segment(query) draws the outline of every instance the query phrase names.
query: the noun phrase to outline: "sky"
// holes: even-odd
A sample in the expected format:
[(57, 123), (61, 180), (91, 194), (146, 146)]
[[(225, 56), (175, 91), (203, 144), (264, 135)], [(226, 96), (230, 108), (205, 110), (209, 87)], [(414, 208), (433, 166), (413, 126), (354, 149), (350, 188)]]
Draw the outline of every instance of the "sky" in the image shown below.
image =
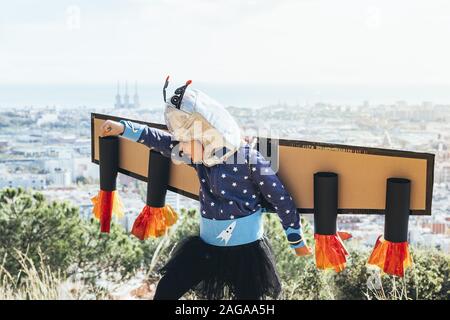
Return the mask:
[(115, 0), (79, 1), (51, 0), (33, 1), (16, 0), (0, 2), (0, 85), (39, 84), (79, 84), (90, 85), (115, 83), (119, 79), (131, 79), (141, 83), (160, 84), (168, 73), (180, 83), (188, 79), (213, 84), (278, 84), (337, 85), (353, 84), (364, 85), (439, 85), (450, 86), (450, 1), (442, 0), (425, 1), (407, 0), (386, 1), (352, 0), (331, 1), (321, 0), (193, 0), (188, 1), (164, 0)]

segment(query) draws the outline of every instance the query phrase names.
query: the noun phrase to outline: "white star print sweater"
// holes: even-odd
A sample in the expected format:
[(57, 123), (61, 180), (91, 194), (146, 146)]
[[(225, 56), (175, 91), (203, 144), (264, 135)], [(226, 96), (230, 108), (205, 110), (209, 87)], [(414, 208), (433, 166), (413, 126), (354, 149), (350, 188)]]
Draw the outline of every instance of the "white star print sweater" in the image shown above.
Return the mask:
[[(199, 199), (201, 215), (206, 218), (219, 220), (236, 219), (250, 215), (261, 209), (265, 200), (278, 215), (291, 247), (296, 248), (304, 246), (300, 218), (293, 199), (271, 167), (269, 162), (256, 150), (246, 144), (235, 153), (233, 161), (208, 167), (201, 164), (189, 164), (196, 170), (200, 183)], [(150, 148), (160, 152), (165, 156), (171, 157), (177, 141), (172, 140), (172, 135), (164, 131), (129, 121), (120, 120), (126, 126), (122, 136), (129, 139), (143, 144)]]

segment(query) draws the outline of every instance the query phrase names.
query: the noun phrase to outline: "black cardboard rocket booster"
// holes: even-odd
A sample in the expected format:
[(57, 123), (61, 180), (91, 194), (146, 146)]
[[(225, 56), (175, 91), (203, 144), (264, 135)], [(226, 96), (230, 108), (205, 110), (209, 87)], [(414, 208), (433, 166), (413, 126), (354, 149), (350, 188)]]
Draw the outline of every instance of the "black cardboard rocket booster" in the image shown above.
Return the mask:
[(99, 137), (99, 148), (100, 156), (99, 160), (100, 182), (100, 189), (106, 191), (116, 191), (116, 182), (118, 171), (119, 144), (118, 136), (109, 136), (107, 137)]
[(376, 266), (388, 274), (403, 277), (405, 269), (412, 265), (412, 260), (409, 251), (407, 239), (408, 233), (408, 226), (410, 211), (410, 203), (411, 181), (407, 179), (394, 177), (387, 179), (386, 192), (385, 224), (384, 229), (384, 239), (380, 236), (377, 240), (373, 251), (368, 261), (368, 264)]
[(135, 221), (132, 230), (132, 234), (142, 240), (152, 237), (159, 237), (165, 234), (169, 227), (173, 225), (177, 220), (177, 214), (170, 205), (166, 205), (165, 201), (166, 197), (168, 183), (170, 175), (170, 159), (165, 157), (157, 151), (151, 150), (149, 154), (147, 193), (146, 204)]
[(396, 178), (389, 178), (387, 182), (386, 207), (384, 233), (384, 238), (389, 241), (394, 242), (407, 242), (409, 216), (410, 212), (410, 181), (406, 179)]
[(327, 235), (332, 235), (336, 234), (337, 215), (338, 203), (338, 177), (336, 173), (328, 172), (319, 172), (314, 175), (314, 225), (316, 234)]
[(147, 194), (146, 204), (152, 207), (164, 207), (166, 197), (170, 171), (170, 160), (158, 152), (154, 151), (150, 151), (151, 155), (149, 160)]
[(315, 255), (317, 268), (322, 270), (333, 269), (337, 272), (344, 270), (346, 265), (346, 258), (348, 254), (337, 232), (338, 191), (338, 174), (331, 172), (318, 172), (314, 174), (314, 203)]
[(93, 197), (92, 201), (94, 205), (93, 211), (94, 215), (100, 222), (101, 232), (109, 233), (112, 214), (123, 217), (123, 207), (119, 196), (116, 190), (116, 183), (118, 171), (119, 151), (119, 138), (116, 136), (110, 136), (106, 137), (99, 137), (99, 166), (100, 186), (100, 190), (97, 196)]

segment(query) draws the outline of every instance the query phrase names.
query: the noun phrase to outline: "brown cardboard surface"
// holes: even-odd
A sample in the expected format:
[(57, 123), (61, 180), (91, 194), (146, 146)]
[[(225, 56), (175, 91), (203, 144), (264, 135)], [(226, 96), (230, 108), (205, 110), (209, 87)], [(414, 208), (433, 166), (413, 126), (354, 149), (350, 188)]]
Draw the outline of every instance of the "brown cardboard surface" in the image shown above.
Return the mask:
[[(301, 212), (313, 212), (313, 176), (316, 171), (331, 171), (339, 174), (339, 191), (338, 200), (340, 213), (347, 213), (368, 214), (373, 213), (384, 214), (386, 192), (386, 179), (390, 177), (398, 177), (411, 179), (411, 214), (431, 214), (431, 208), (434, 161), (434, 155), (426, 153), (420, 153), (385, 149), (338, 145), (294, 140), (280, 140), (279, 149), (279, 170), (278, 175), (292, 195), (298, 207)], [(148, 159), (149, 149), (143, 145), (120, 137), (119, 163), (120, 172), (147, 181)], [(192, 198), (198, 199), (199, 183), (195, 170), (185, 164), (177, 165), (172, 163), (169, 189)], [(98, 163), (98, 142), (99, 128), (105, 119), (119, 120), (116, 117), (98, 114), (92, 114), (92, 161)], [(165, 126), (128, 119), (137, 122), (160, 128)]]
[[(124, 138), (120, 137), (119, 152), (119, 166), (125, 174), (133, 173), (146, 182), (148, 172), (149, 148), (143, 145)], [(171, 173), (169, 181), (169, 185), (188, 194), (193, 198), (198, 195), (199, 187), (199, 183), (195, 169), (183, 164), (179, 165), (172, 163), (171, 168)], [(104, 120), (100, 119), (94, 119), (94, 136), (96, 137), (94, 140), (94, 159), (98, 161), (98, 135), (99, 129)]]

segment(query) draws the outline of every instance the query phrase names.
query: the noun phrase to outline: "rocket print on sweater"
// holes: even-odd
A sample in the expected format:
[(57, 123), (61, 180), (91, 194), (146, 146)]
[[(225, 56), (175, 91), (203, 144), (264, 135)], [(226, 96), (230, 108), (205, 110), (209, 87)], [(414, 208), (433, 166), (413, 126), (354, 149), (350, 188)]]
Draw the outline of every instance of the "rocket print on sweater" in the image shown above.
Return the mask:
[(221, 239), (225, 241), (225, 245), (227, 245), (229, 241), (233, 234), (232, 234), (234, 229), (236, 225), (236, 221), (234, 221), (216, 237)]

